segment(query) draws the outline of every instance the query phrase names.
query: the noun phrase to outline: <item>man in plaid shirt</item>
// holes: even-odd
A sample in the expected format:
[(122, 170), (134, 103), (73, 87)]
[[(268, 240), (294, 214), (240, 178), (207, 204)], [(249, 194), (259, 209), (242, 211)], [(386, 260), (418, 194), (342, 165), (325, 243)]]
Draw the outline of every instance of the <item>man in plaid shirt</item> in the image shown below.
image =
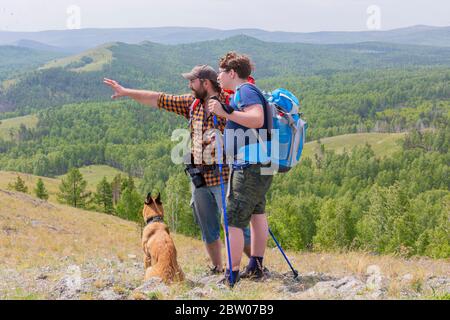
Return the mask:
[[(220, 180), (215, 153), (216, 148), (215, 139), (215, 128), (219, 130), (223, 133), (226, 123), (226, 119), (218, 117), (218, 128), (214, 126), (213, 115), (207, 110), (208, 102), (211, 97), (218, 97), (222, 103), (227, 103), (227, 94), (220, 87), (217, 81), (218, 75), (212, 67), (205, 65), (200, 65), (193, 68), (191, 72), (181, 75), (189, 81), (189, 87), (193, 94), (179, 95), (173, 95), (159, 92), (129, 89), (123, 87), (116, 81), (105, 78), (103, 82), (114, 90), (113, 100), (120, 97), (129, 97), (140, 103), (166, 110), (185, 117), (190, 122), (191, 142), (192, 140), (191, 150), (194, 168), (199, 170), (204, 180), (204, 185), (197, 187), (191, 182), (192, 199), (191, 203), (196, 221), (199, 225), (202, 232), (202, 237), (213, 266), (210, 271), (214, 274), (219, 274), (223, 272), (222, 252), (222, 244), (220, 240), (220, 236), (222, 205)], [(250, 232), (248, 228), (244, 233), (245, 237), (245, 251), (250, 257)], [(225, 188), (227, 188), (229, 172), (228, 166), (223, 166), (222, 174)]]

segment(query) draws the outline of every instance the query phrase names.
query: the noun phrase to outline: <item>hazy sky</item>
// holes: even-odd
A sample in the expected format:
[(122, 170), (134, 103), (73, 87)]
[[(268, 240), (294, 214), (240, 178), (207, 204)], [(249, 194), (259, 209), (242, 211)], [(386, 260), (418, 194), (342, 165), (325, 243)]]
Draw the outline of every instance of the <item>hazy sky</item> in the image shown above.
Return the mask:
[(185, 26), (210, 27), (219, 29), (258, 28), (268, 30), (307, 32), (329, 30), (349, 31), (354, 30), (367, 30), (367, 20), (374, 17), (373, 12), (368, 14), (367, 9), (375, 4), (379, 9), (379, 26), (384, 30), (420, 24), (439, 26), (450, 26), (450, 0), (284, 0), (120, 0), (0, 0), (0, 30), (17, 31), (32, 31), (66, 29), (71, 15), (67, 13), (67, 8), (74, 5), (80, 8), (80, 28), (142, 27)]

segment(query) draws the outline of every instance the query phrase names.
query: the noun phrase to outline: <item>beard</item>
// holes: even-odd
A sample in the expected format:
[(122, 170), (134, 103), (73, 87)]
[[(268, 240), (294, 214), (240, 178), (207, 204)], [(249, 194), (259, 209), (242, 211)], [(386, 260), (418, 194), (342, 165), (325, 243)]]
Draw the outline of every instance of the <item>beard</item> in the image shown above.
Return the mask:
[(202, 89), (197, 89), (199, 90), (192, 89), (193, 92), (196, 99), (205, 100), (208, 94), (206, 90)]

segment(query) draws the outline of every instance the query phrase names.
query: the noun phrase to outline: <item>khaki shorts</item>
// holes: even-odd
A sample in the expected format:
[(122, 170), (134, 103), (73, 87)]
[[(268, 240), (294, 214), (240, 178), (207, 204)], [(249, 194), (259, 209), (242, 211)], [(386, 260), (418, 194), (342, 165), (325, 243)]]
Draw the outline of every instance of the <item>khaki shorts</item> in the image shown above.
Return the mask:
[(266, 195), (271, 185), (273, 179), (273, 175), (261, 175), (261, 165), (255, 164), (250, 165), (250, 166), (240, 170), (231, 169), (230, 174), (230, 180), (227, 198), (227, 213), (229, 226), (240, 228), (244, 228), (248, 227), (252, 214), (265, 214)]

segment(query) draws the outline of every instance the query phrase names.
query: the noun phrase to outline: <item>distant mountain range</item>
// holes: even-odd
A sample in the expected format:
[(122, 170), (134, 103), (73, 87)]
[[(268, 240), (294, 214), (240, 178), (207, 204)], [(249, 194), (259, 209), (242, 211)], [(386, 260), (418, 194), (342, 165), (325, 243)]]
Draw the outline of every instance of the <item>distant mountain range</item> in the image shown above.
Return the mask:
[(225, 39), (237, 35), (245, 35), (269, 42), (280, 42), (322, 44), (348, 44), (364, 42), (380, 42), (404, 44), (439, 46), (450, 47), (450, 26), (444, 27), (436, 27), (419, 25), (410, 27), (383, 31), (368, 31), (348, 32), (334, 31), (306, 33), (276, 31), (272, 32), (259, 29), (245, 29), (223, 30), (207, 28), (173, 27), (116, 29), (95, 29), (61, 30), (34, 32), (18, 32), (0, 31), (0, 45), (15, 45), (34, 48), (39, 47), (46, 47), (46, 51), (61, 51), (73, 53), (77, 53), (108, 42), (122, 42), (133, 44), (149, 41), (164, 44), (176, 44)]
[[(168, 45), (149, 42), (143, 42), (139, 44), (128, 44), (121, 42), (108, 43), (77, 54), (57, 59), (48, 57), (47, 61), (36, 68), (27, 68), (20, 66), (20, 74), (0, 83), (0, 111), (13, 111), (18, 108), (28, 106), (43, 107), (88, 101), (108, 100), (111, 92), (101, 81), (104, 76), (119, 79), (124, 85), (173, 92), (180, 92), (186, 89), (186, 84), (180, 74), (191, 69), (193, 65), (204, 63), (217, 67), (218, 58), (230, 50), (248, 53), (256, 64), (255, 78), (260, 79), (268, 79), (277, 77), (292, 78), (315, 75), (328, 75), (338, 72), (372, 70), (394, 68), (400, 69), (439, 66), (450, 67), (450, 47), (437, 47), (371, 42), (352, 44), (332, 44), (272, 43), (241, 35), (222, 40), (207, 41), (188, 44)], [(24, 50), (23, 56), (33, 56), (33, 49), (0, 46), (0, 55), (7, 59), (14, 61), (19, 49)], [(12, 52), (10, 48), (18, 49)]]
[(32, 40), (21, 39), (11, 44), (13, 46), (31, 49), (39, 51), (49, 52), (58, 52), (64, 54), (68, 54), (72, 53), (72, 50), (50, 45), (40, 42)]

